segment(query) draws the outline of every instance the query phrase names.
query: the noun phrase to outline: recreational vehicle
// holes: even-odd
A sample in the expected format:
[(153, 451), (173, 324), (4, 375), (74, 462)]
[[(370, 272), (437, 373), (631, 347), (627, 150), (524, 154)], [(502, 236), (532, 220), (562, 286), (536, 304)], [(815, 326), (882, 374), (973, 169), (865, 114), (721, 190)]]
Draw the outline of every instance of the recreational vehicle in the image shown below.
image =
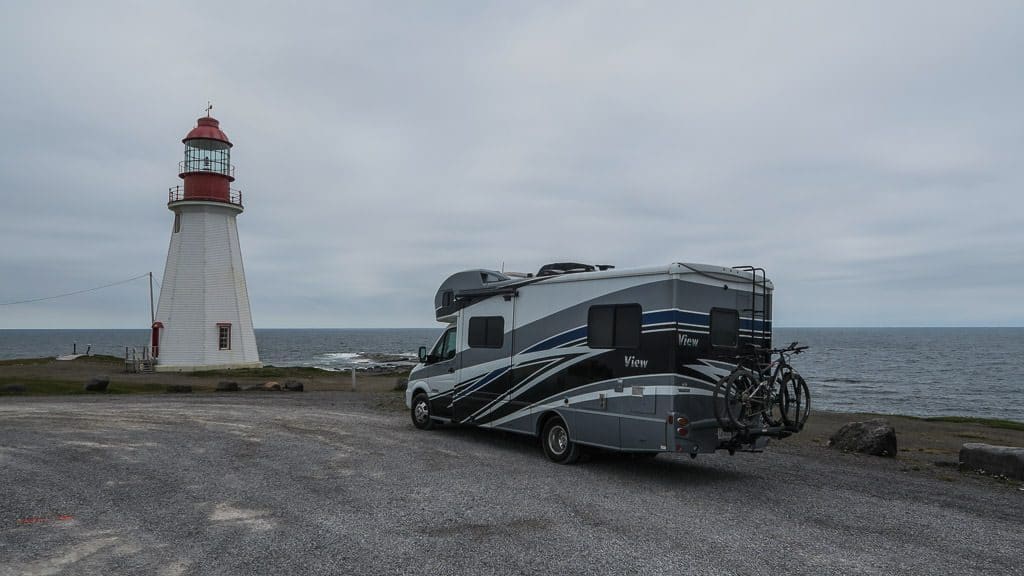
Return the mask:
[(677, 452), (695, 455), (719, 450), (760, 449), (770, 436), (783, 437), (789, 432), (773, 430), (730, 429), (716, 413), (716, 387), (734, 368), (743, 347), (765, 349), (771, 346), (771, 302), (773, 287), (760, 268), (735, 268), (683, 263), (629, 270), (562, 262), (542, 267), (537, 274), (507, 274), (490, 270), (468, 270), (451, 275), (435, 294), (435, 319), (448, 325), (432, 349), (420, 348), (420, 362), (410, 374), (405, 399), (415, 426), (425, 430), (441, 422), (487, 427), (540, 437), (545, 454), (553, 461), (567, 463), (577, 460), (582, 446), (637, 453)]

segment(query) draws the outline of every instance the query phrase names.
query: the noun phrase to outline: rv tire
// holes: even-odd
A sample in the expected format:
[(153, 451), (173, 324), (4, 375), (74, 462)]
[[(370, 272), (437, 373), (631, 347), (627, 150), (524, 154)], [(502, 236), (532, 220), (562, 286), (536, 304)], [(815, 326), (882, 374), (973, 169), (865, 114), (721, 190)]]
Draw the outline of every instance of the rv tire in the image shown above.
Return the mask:
[(553, 416), (546, 421), (542, 433), (542, 443), (545, 454), (551, 461), (561, 464), (574, 464), (579, 458), (581, 453), (580, 446), (570, 440), (567, 427), (561, 417)]
[(412, 421), (415, 427), (424, 430), (430, 430), (435, 423), (431, 417), (429, 399), (425, 393), (420, 392), (415, 395), (412, 400), (411, 415)]

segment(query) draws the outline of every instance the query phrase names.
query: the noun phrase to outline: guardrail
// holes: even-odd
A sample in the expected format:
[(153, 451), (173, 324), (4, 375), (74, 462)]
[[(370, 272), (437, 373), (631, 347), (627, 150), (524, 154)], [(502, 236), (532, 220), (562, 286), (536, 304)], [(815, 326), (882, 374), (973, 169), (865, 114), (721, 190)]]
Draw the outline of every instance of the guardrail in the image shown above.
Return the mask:
[[(225, 202), (224, 198), (192, 196), (187, 198), (185, 197), (184, 186), (179, 185), (169, 188), (168, 197), (168, 203), (189, 200), (212, 201), (221, 202)], [(237, 189), (229, 189), (228, 203), (239, 206), (243, 206), (242, 199), (242, 191)]]

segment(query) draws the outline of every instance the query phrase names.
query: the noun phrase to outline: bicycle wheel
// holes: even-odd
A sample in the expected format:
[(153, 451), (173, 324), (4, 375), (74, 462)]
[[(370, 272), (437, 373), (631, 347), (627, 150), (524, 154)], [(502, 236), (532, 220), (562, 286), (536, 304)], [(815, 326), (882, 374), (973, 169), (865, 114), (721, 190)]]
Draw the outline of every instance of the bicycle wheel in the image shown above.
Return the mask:
[(802, 429), (809, 415), (810, 401), (809, 389), (804, 379), (796, 371), (790, 371), (782, 378), (782, 401), (783, 405), (782, 416), (784, 424), (798, 429)]
[(784, 365), (770, 377), (768, 384), (768, 390), (769, 404), (765, 413), (765, 421), (768, 426), (773, 427), (777, 427), (787, 425), (789, 421), (786, 413), (787, 407), (787, 398), (784, 384), (793, 372), (792, 368), (788, 365)]
[(718, 424), (719, 428), (729, 430), (731, 427), (726, 406), (728, 401), (725, 395), (725, 391), (728, 381), (742, 369), (736, 368), (728, 375), (721, 378), (716, 384), (713, 393), (713, 404), (714, 414)]
[(746, 430), (758, 421), (763, 414), (765, 405), (762, 397), (764, 389), (753, 373), (744, 370), (735, 372), (726, 379), (723, 394), (725, 413), (729, 423), (733, 429)]

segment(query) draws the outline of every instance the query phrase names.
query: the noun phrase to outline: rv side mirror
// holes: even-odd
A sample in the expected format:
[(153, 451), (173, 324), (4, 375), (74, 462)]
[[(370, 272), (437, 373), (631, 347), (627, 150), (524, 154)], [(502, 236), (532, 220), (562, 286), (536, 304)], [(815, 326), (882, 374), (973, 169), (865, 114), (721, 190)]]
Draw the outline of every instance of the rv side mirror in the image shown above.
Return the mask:
[(421, 346), (418, 350), (418, 358), (421, 363), (426, 363), (427, 359), (427, 350), (425, 346)]

